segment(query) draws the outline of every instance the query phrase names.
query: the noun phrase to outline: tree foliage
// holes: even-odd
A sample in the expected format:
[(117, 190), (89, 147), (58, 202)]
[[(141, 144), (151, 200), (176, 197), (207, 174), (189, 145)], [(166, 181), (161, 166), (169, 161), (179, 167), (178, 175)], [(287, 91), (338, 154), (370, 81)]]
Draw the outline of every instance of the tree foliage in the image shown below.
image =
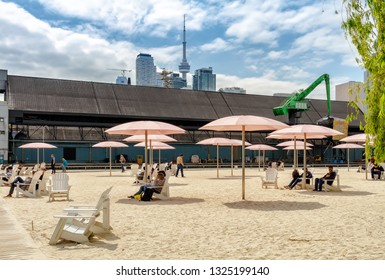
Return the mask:
[[(369, 74), (369, 78), (367, 82), (364, 86), (366, 92), (365, 103), (368, 109), (365, 115), (365, 121), (364, 132), (368, 135), (374, 135), (374, 154), (378, 161), (385, 161), (385, 0), (343, 0), (343, 6), (345, 9), (346, 17), (343, 21), (342, 27), (357, 49), (360, 57), (356, 59), (360, 66), (367, 70)], [(369, 145), (366, 145), (366, 153), (370, 155)]]

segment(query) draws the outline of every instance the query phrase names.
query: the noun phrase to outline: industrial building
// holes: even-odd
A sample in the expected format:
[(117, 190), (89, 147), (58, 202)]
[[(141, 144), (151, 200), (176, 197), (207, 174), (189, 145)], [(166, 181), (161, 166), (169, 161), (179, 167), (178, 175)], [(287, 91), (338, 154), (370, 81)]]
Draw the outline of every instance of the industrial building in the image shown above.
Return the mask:
[[(257, 115), (275, 119), (288, 123), (287, 116), (274, 116), (272, 108), (282, 103), (285, 97), (206, 91), (198, 91), (142, 86), (122, 85), (116, 84), (8, 75), (6, 70), (0, 70), (0, 90), (5, 101), (0, 102), (0, 159), (10, 162), (16, 161), (29, 163), (37, 162), (36, 151), (17, 148), (21, 145), (30, 142), (48, 142), (59, 147), (40, 154), (40, 161), (49, 161), (50, 153), (54, 153), (57, 159), (64, 157), (71, 162), (93, 163), (104, 162), (109, 157), (106, 150), (92, 148), (93, 144), (107, 140), (122, 141), (127, 135), (108, 135), (103, 131), (115, 125), (136, 120), (153, 120), (167, 122), (185, 129), (188, 133), (181, 135), (170, 135), (179, 141), (172, 144), (176, 150), (162, 151), (161, 161), (173, 161), (180, 152), (184, 153), (187, 163), (191, 155), (197, 155), (202, 159), (208, 160), (216, 155), (214, 149), (194, 144), (199, 141), (214, 136), (240, 139), (240, 132), (218, 132), (197, 130), (202, 126), (213, 120), (230, 115)], [(302, 114), (301, 123), (313, 124), (327, 114), (327, 105), (325, 100), (315, 100), (309, 99), (310, 109)], [(114, 149), (113, 155), (114, 159), (122, 153), (126, 155), (131, 162), (136, 161), (139, 156), (144, 154), (143, 149), (134, 147), (132, 143), (128, 143), (131, 147)], [(332, 101), (332, 117), (344, 119), (352, 110), (346, 101)], [(326, 161), (335, 156), (335, 151), (326, 151), (329, 144), (327, 140), (314, 140), (316, 147), (313, 153), (322, 155)], [(264, 138), (270, 131), (246, 133), (247, 141), (254, 144), (259, 143), (276, 144), (278, 140), (268, 140)], [(362, 113), (358, 119), (349, 124), (349, 134), (359, 133), (359, 121), (363, 120)], [(272, 160), (287, 156), (280, 151), (267, 154)], [(224, 148), (220, 156), (224, 161), (230, 157), (229, 150)], [(239, 151), (235, 151), (235, 159), (239, 158)]]

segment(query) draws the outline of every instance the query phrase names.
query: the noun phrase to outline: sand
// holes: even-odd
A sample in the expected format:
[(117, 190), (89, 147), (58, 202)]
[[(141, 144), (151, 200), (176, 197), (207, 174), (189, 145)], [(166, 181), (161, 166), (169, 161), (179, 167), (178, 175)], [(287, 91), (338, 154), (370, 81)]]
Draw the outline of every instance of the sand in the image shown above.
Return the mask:
[[(126, 198), (137, 190), (138, 186), (133, 184), (134, 178), (115, 169), (110, 177), (108, 171), (68, 171), (72, 187), (70, 194), (71, 201), (62, 201), (48, 202), (47, 195), (40, 198), (0, 198), (5, 205), (30, 235), (47, 260), (76, 260), (85, 259), (94, 260), (103, 259), (118, 260), (122, 259), (133, 260), (138, 259), (153, 260), (157, 259), (170, 260), (234, 259), (243, 260), (256, 259), (279, 260), (320, 260), (329, 259), (366, 260), (385, 259), (385, 202), (385, 181), (365, 180), (365, 173), (357, 173), (355, 169), (339, 168), (342, 192), (316, 192), (304, 190), (261, 189), (261, 179), (256, 175), (264, 175), (255, 168), (246, 168), (246, 200), (242, 200), (240, 169), (234, 171), (235, 176), (231, 176), (230, 169), (220, 169), (218, 180), (216, 176), (216, 169), (185, 169), (185, 178), (170, 177), (170, 191), (172, 199), (168, 201), (159, 201), (143, 202)], [(53, 246), (47, 244), (58, 221), (53, 215), (62, 213), (62, 210), (70, 205), (81, 204), (96, 204), (101, 193), (109, 186), (113, 186), (111, 194), (111, 219), (112, 233), (96, 235), (91, 238), (89, 243), (79, 244), (66, 241)], [(287, 168), (279, 173), (278, 185), (282, 187), (290, 182), (291, 169)], [(8, 193), (9, 187), (1, 187), (1, 197)], [(314, 170), (325, 174), (328, 169), (324, 167)]]

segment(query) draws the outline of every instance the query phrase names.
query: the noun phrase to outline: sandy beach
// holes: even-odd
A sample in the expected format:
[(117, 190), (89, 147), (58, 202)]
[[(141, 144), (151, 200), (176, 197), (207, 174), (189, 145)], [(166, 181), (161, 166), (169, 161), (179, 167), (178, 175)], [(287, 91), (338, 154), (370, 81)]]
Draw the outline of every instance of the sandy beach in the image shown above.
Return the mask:
[[(70, 201), (62, 201), (48, 202), (47, 195), (40, 198), (3, 198), (9, 191), (9, 187), (1, 187), (1, 202), (28, 233), (47, 260), (78, 260), (83, 259), (96, 260), (101, 259), (118, 260), (122, 259), (133, 260), (138, 259), (153, 260), (157, 259), (170, 260), (234, 259), (243, 260), (256, 259), (279, 260), (357, 260), (385, 260), (385, 202), (385, 181), (365, 180), (365, 173), (357, 173), (355, 168), (339, 168), (339, 172), (342, 192), (316, 192), (304, 190), (261, 189), (261, 179), (256, 176), (265, 174), (257, 168), (246, 168), (246, 200), (242, 200), (240, 169), (235, 169), (232, 177), (229, 169), (220, 169), (218, 180), (216, 176), (216, 169), (185, 169), (185, 178), (170, 177), (171, 201), (154, 200), (149, 203), (126, 198), (137, 190), (138, 186), (133, 184), (134, 178), (129, 176), (128, 172), (122, 173), (115, 169), (110, 177), (107, 170), (93, 171), (69, 171), (71, 188)], [(53, 246), (47, 244), (58, 221), (53, 215), (62, 213), (62, 210), (70, 205), (83, 204), (94, 205), (101, 194), (108, 186), (113, 186), (111, 194), (111, 225), (113, 229), (111, 234), (94, 235), (89, 243), (79, 244), (66, 241)], [(285, 168), (285, 171), (279, 171), (278, 185), (282, 187), (290, 182), (292, 168)], [(327, 167), (313, 170), (318, 173), (327, 173)]]

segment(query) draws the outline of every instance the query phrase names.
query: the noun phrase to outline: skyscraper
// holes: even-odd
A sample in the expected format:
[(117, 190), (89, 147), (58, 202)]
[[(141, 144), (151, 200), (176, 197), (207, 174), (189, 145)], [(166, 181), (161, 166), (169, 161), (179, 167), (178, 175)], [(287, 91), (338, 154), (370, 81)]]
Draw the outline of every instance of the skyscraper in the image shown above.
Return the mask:
[(186, 80), (186, 74), (189, 73), (190, 69), (190, 66), (188, 62), (187, 63), (186, 52), (186, 37), (185, 20), (185, 16), (184, 14), (184, 19), (183, 36), (183, 57), (182, 61), (179, 66), (179, 71), (182, 75), (182, 78)]
[(136, 85), (149, 86), (156, 86), (156, 67), (154, 63), (153, 57), (149, 54), (147, 54), (141, 53), (137, 55), (136, 62)]
[(216, 76), (217, 75), (213, 74), (212, 67), (208, 67), (210, 68), (203, 68), (195, 70), (195, 74), (193, 76), (193, 90), (195, 90), (216, 91)]

